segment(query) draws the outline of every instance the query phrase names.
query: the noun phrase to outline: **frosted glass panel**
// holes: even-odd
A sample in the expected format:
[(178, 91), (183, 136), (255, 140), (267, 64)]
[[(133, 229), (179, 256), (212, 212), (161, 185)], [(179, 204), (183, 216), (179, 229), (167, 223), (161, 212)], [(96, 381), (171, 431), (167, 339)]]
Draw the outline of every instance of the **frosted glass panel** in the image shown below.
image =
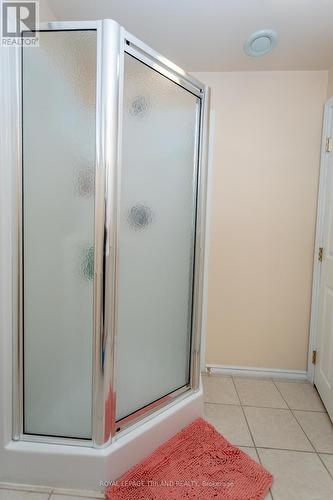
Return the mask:
[(198, 98), (126, 53), (125, 65), (121, 199), (119, 243), (119, 271), (118, 324), (116, 349), (117, 419), (121, 419), (167, 394), (186, 385), (189, 381), (192, 281), (196, 174), (195, 155), (198, 114)]
[(24, 304), (24, 429), (26, 433), (87, 438), (91, 438), (93, 302), (95, 118), (96, 33), (92, 31), (40, 32), (40, 48), (24, 48), (23, 57), (23, 152)]

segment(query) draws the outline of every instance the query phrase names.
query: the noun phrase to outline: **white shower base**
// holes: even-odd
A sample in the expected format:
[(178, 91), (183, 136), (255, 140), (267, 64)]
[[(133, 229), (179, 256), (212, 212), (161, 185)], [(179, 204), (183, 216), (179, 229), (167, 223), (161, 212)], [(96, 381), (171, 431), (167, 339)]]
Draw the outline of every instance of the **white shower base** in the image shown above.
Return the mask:
[(0, 452), (0, 481), (27, 484), (43, 485), (58, 488), (65, 488), (99, 490), (103, 490), (107, 483), (118, 478), (135, 464), (194, 419), (202, 415), (203, 408), (202, 387), (200, 390), (171, 405), (167, 408), (114, 441), (109, 447), (102, 449), (96, 449), (79, 446), (52, 445), (40, 443), (10, 441)]

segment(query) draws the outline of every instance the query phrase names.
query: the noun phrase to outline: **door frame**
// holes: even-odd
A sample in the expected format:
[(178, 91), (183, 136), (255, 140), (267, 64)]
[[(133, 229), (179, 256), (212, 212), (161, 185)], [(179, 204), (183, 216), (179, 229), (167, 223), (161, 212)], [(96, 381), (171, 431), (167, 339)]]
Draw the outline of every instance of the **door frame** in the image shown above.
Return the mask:
[(319, 295), (321, 275), (321, 263), (318, 258), (319, 254), (319, 250), (323, 245), (323, 234), (324, 218), (325, 198), (326, 170), (329, 158), (326, 148), (326, 143), (327, 139), (331, 134), (333, 123), (333, 96), (325, 102), (324, 109), (321, 146), (320, 167), (317, 206), (317, 214), (313, 264), (313, 272), (312, 291), (310, 324), (308, 358), (308, 365), (307, 378), (313, 385), (315, 373), (315, 366), (312, 362), (312, 353), (317, 350), (319, 309)]

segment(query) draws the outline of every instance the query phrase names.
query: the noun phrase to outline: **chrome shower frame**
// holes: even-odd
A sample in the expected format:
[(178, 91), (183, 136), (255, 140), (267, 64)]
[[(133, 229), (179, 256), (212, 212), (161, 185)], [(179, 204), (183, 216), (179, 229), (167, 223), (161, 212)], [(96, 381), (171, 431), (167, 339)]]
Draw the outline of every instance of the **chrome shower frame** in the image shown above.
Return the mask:
[[(53, 22), (41, 24), (40, 31), (97, 30), (96, 119), (95, 225), (93, 367), (92, 440), (29, 435), (24, 433), (23, 414), (23, 316), (22, 299), (23, 295), (22, 278), (22, 155), (21, 116), (18, 116), (17, 139), (17, 230), (15, 243), (17, 250), (15, 299), (13, 351), (13, 440), (18, 440), (57, 444), (92, 446), (98, 448), (107, 446), (124, 433), (196, 391), (200, 385), (200, 353), (205, 233), (209, 106), (210, 95), (209, 88), (127, 32), (113, 20), (79, 22)], [(196, 198), (196, 211), (193, 227), (194, 252), (192, 265), (194, 270), (193, 283), (190, 383), (118, 422), (115, 419), (115, 397), (116, 391), (115, 368), (115, 341), (117, 333), (117, 302), (118, 240), (121, 164), (121, 139), (123, 103), (124, 53), (128, 53), (192, 93), (199, 98), (197, 152), (193, 163), (197, 173), (193, 193)], [(17, 50), (17, 87), (16, 91), (17, 109), (22, 109), (20, 62), (21, 54)]]

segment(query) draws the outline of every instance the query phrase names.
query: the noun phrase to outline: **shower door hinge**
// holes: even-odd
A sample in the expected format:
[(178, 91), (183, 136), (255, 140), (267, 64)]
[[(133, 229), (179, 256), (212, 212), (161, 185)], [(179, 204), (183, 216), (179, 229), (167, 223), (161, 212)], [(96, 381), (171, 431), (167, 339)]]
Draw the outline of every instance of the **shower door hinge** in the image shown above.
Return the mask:
[(312, 364), (316, 365), (317, 352), (318, 351), (314, 350), (312, 352)]
[(332, 152), (332, 145), (333, 147), (332, 141), (332, 137), (328, 137), (326, 140), (326, 144), (325, 151), (328, 153)]
[(318, 254), (318, 258), (319, 262), (322, 262), (323, 258), (323, 247), (320, 247), (319, 250)]

